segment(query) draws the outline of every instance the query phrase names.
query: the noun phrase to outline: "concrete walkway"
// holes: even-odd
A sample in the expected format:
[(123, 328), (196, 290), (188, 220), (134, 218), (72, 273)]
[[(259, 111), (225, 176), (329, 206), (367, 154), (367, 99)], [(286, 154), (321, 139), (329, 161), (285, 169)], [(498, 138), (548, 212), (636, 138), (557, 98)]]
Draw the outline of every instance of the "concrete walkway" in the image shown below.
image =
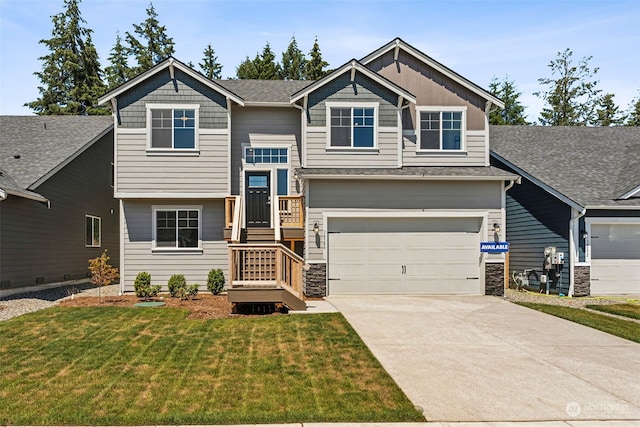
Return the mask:
[[(640, 345), (605, 333), (507, 302), (495, 297), (469, 296), (463, 297), (342, 296), (328, 298), (329, 302), (340, 310), (389, 373), (416, 406), (423, 408), (426, 421), (447, 422), (502, 422), (537, 421), (539, 425), (552, 427), (571, 425), (592, 426), (610, 424), (602, 421), (574, 423), (578, 420), (623, 420), (616, 425), (639, 425), (640, 415)], [(497, 426), (514, 424), (490, 423)]]

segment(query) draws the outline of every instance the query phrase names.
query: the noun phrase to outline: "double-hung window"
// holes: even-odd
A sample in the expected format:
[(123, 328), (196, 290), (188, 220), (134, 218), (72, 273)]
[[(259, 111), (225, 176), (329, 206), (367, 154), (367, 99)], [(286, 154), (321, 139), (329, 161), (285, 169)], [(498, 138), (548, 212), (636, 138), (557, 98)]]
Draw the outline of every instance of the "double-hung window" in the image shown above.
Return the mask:
[(465, 121), (465, 108), (459, 108), (443, 109), (441, 110), (423, 109), (417, 108), (418, 120), (418, 151), (462, 151), (464, 147)]
[(338, 105), (327, 103), (328, 110), (329, 132), (329, 147), (334, 148), (376, 148), (376, 125), (377, 105), (356, 105), (352, 106)]
[(155, 229), (155, 248), (199, 248), (201, 239), (201, 208), (165, 208), (159, 207), (154, 209)]
[(174, 108), (162, 108), (150, 107), (150, 125), (151, 129), (150, 144), (150, 149), (181, 150), (192, 150), (196, 148), (196, 125), (197, 109), (188, 107)]
[(86, 215), (85, 218), (85, 247), (101, 247), (101, 218), (96, 216)]

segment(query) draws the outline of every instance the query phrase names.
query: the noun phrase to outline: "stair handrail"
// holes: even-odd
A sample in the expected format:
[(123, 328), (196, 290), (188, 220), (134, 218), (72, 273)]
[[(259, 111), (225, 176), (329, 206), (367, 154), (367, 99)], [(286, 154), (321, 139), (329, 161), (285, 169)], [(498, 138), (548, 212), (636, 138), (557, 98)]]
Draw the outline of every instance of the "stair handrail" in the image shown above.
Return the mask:
[(280, 222), (281, 220), (280, 216), (279, 201), (279, 196), (274, 196), (274, 202), (271, 204), (273, 215), (274, 242), (281, 242), (281, 226)]
[(233, 217), (233, 222), (230, 241), (235, 243), (240, 242), (241, 236), (241, 230), (242, 206), (243, 202), (241, 196), (237, 195), (235, 198)]

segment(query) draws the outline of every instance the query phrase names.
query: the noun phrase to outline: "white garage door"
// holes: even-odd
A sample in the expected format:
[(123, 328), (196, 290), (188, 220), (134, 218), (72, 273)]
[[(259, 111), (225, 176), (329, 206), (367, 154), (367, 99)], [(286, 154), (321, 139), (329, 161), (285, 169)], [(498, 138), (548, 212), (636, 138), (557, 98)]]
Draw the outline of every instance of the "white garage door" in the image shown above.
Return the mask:
[(602, 294), (640, 294), (640, 224), (592, 224), (591, 229), (591, 294), (595, 295)]
[(480, 284), (480, 271), (479, 234), (482, 218), (351, 218), (329, 219), (328, 248), (328, 291), (329, 295), (349, 294), (483, 294)]

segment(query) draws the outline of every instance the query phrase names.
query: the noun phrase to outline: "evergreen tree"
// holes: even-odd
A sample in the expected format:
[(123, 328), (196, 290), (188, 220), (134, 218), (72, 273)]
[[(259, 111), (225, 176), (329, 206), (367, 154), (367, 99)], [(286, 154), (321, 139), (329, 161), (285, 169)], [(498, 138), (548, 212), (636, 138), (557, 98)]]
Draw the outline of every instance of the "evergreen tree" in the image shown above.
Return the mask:
[(626, 118), (625, 125), (628, 126), (640, 126), (640, 95), (632, 101)]
[(599, 98), (600, 89), (595, 88), (600, 81), (594, 80), (599, 68), (590, 69), (589, 64), (591, 56), (582, 58), (577, 64), (573, 63), (572, 57), (573, 53), (569, 48), (562, 52), (558, 52), (557, 58), (549, 63), (552, 74), (552, 78), (539, 78), (538, 83), (547, 86), (547, 90), (533, 94), (545, 100), (547, 105), (542, 110), (539, 120), (542, 125), (569, 126), (577, 126), (591, 124), (595, 119), (595, 108)]
[(217, 62), (218, 57), (214, 54), (216, 53), (209, 42), (203, 53), (203, 62), (198, 64), (202, 71), (202, 73), (210, 79), (220, 79), (221, 75), (222, 65)]
[(319, 46), (317, 36), (316, 37), (314, 43), (309, 55), (310, 57), (305, 67), (305, 74), (304, 76), (306, 80), (317, 80), (323, 77), (329, 73), (324, 70), (329, 64), (323, 60)]
[(142, 24), (133, 24), (134, 32), (138, 37), (126, 31), (126, 41), (129, 46), (129, 54), (134, 56), (137, 65), (134, 69), (134, 74), (138, 74), (145, 71), (174, 54), (174, 41), (166, 33), (166, 27), (159, 25), (158, 16), (151, 2), (146, 10), (147, 18)]
[(108, 85), (108, 90), (111, 90), (127, 81), (134, 74), (128, 64), (128, 55), (127, 50), (123, 44), (119, 32), (116, 32), (116, 41), (110, 52), (110, 56), (108, 58), (110, 65), (105, 68), (105, 75)]
[(282, 53), (282, 57), (281, 74), (280, 78), (284, 80), (302, 80), (305, 76), (305, 69), (307, 61), (304, 54), (298, 47), (297, 42), (294, 35), (291, 40), (286, 51)]
[(262, 54), (257, 54), (252, 62), (248, 57), (236, 68), (236, 76), (240, 79), (278, 80), (280, 75), (280, 67), (275, 61), (275, 57), (268, 42), (263, 49)]
[(592, 124), (599, 126), (615, 126), (623, 124), (624, 120), (624, 117), (619, 108), (615, 103), (614, 98), (614, 94), (608, 93), (600, 98), (596, 107), (596, 119)]
[(24, 104), (40, 115), (65, 114), (71, 115), (94, 114), (108, 114), (108, 109), (95, 107), (97, 99), (104, 93), (105, 87), (101, 77), (101, 72), (98, 55), (91, 38), (92, 29), (81, 26), (87, 22), (82, 18), (79, 6), (80, 0), (64, 0), (64, 11), (52, 17), (53, 27), (51, 39), (39, 40), (49, 49), (50, 53), (39, 58), (43, 63), (43, 71), (34, 73), (39, 79), (41, 83), (39, 87), (40, 96), (37, 100)]
[(239, 79), (258, 79), (258, 72), (256, 68), (256, 64), (259, 60), (259, 56), (257, 54), (253, 61), (247, 56), (243, 62), (236, 68), (236, 77)]
[(514, 81), (509, 80), (507, 75), (501, 83), (495, 75), (489, 86), (490, 92), (504, 102), (505, 106), (502, 110), (495, 110), (490, 113), (489, 118), (490, 124), (497, 125), (525, 125), (530, 124), (526, 121), (524, 113), (525, 107), (520, 103), (519, 98), (521, 94), (517, 89)]

